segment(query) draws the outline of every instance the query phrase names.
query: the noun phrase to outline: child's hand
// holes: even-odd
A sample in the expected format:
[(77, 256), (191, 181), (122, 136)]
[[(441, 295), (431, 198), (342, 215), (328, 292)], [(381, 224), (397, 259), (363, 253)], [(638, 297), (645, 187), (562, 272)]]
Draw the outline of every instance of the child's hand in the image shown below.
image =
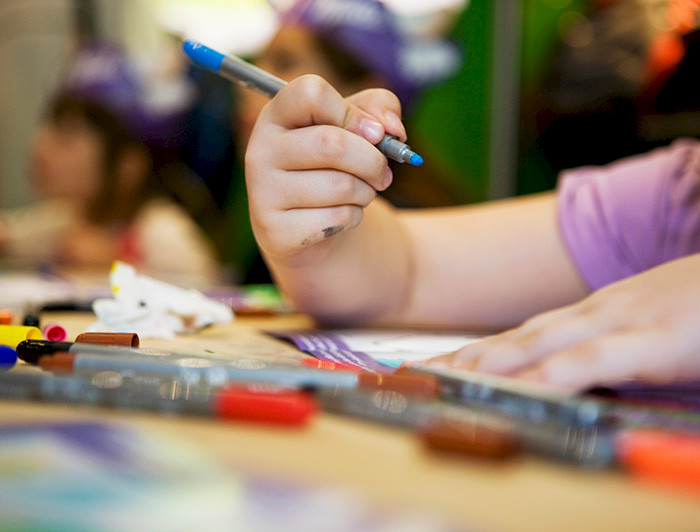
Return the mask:
[(660, 383), (700, 377), (700, 254), (671, 262), (603, 288), (576, 304), (539, 315), (517, 328), (465, 347), (452, 354), (432, 359), (432, 364), (518, 377), (530, 380), (549, 383), (570, 389), (581, 390), (593, 385), (633, 379)]
[(374, 147), (382, 138), (385, 132), (405, 139), (405, 132), (400, 120), (400, 107), (397, 97), (385, 90), (364, 91), (346, 101), (321, 77), (311, 75), (298, 78), (287, 85), (263, 108), (252, 134), (246, 155), (246, 175), (252, 226), (259, 244), (265, 255), (276, 261), (294, 261), (311, 250), (319, 252), (327, 248), (332, 236), (359, 225), (364, 209), (376, 197), (376, 192), (386, 189), (392, 181), (392, 174), (384, 155)]

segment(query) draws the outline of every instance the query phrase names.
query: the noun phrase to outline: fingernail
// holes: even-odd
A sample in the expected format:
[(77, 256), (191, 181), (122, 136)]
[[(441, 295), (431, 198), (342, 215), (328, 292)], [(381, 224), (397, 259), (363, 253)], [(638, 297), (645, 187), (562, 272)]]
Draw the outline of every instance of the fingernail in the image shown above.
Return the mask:
[(389, 187), (393, 181), (393, 173), (391, 169), (392, 168), (387, 167), (384, 177), (382, 181), (382, 190), (383, 190)]
[(390, 124), (393, 131), (399, 137), (401, 141), (405, 141), (406, 139), (405, 129), (400, 117), (395, 113), (391, 111), (387, 111), (384, 115), (386, 122)]
[(360, 127), (362, 135), (368, 141), (373, 144), (377, 144), (382, 138), (384, 134), (384, 129), (382, 125), (377, 121), (365, 118), (361, 122)]

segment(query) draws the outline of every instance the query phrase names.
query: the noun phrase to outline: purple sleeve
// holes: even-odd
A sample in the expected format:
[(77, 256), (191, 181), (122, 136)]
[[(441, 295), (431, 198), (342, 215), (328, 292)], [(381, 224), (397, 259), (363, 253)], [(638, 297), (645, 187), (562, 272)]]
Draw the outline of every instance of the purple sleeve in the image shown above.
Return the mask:
[(683, 139), (674, 142), (671, 146), (654, 150), (644, 155), (627, 158), (604, 167), (584, 167), (562, 173), (558, 190), (558, 212), (560, 229), (565, 243), (580, 274), (591, 289), (595, 290), (605, 285), (674, 259), (700, 252), (700, 140)]

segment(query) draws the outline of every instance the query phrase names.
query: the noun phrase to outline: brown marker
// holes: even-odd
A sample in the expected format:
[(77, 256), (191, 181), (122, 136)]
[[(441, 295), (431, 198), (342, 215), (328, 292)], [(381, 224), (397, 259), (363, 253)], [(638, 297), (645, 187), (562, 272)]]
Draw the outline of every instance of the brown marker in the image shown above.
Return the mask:
[(74, 371), (74, 365), (75, 355), (67, 352), (57, 352), (55, 353), (43, 355), (38, 358), (38, 364), (40, 368), (61, 375), (71, 375)]
[(428, 449), (449, 454), (458, 454), (483, 457), (495, 460), (503, 460), (514, 456), (519, 449), (519, 444), (515, 435), (510, 431), (504, 428), (500, 429), (476, 422), (472, 423), (465, 422), (459, 425), (451, 422), (444, 422), (427, 427), (420, 435), (422, 440)]
[(427, 378), (423, 375), (412, 375), (408, 374), (396, 375), (384, 375), (372, 373), (358, 373), (358, 388), (367, 390), (376, 389), (388, 389), (414, 396), (419, 396), (427, 398), (437, 398), (440, 392), (438, 380), (434, 378)]
[(134, 333), (122, 333), (100, 332), (87, 332), (78, 335), (75, 339), (75, 342), (104, 345), (109, 345), (129, 347), (138, 347), (140, 344), (140, 340), (138, 334)]

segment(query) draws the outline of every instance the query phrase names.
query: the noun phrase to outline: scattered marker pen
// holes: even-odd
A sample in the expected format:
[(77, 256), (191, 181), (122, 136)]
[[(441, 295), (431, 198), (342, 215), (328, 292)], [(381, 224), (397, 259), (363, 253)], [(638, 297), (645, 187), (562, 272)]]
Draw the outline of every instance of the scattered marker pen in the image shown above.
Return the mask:
[[(87, 344), (97, 346), (101, 345), (134, 348), (138, 347), (140, 342), (138, 335), (135, 333), (82, 333), (76, 337), (75, 342), (71, 342), (60, 340), (43, 339), (33, 336), (16, 344), (16, 348), (19, 359), (30, 364), (36, 365), (41, 356), (58, 352), (65, 352), (72, 351), (72, 347), (76, 344)], [(80, 350), (80, 346), (74, 349)]]
[(511, 379), (465, 371), (451, 371), (429, 366), (414, 366), (409, 369), (399, 370), (396, 374), (413, 373), (432, 375), (438, 380), (441, 391), (441, 397), (444, 401), (486, 409), (534, 424), (556, 423), (566, 426), (574, 425), (583, 426), (610, 422), (606, 417), (606, 407), (603, 402), (593, 399), (553, 394), (527, 389), (520, 383), (516, 384)]
[(190, 393), (189, 388), (165, 387), (160, 382), (148, 383), (141, 381), (135, 382), (126, 377), (119, 380), (93, 381), (79, 378), (37, 373), (12, 372), (0, 375), (0, 399), (30, 400), (66, 404), (92, 405), (133, 410), (151, 411), (168, 414), (194, 415), (214, 418), (292, 426), (302, 426), (308, 423), (317, 411), (315, 399), (310, 394), (295, 390), (263, 390), (257, 391), (244, 387), (225, 386), (217, 388), (208, 388), (201, 393)]
[(194, 385), (202, 383), (213, 386), (236, 383), (264, 383), (282, 386), (315, 390), (320, 388), (381, 389), (399, 391), (413, 396), (436, 397), (439, 392), (436, 381), (431, 377), (404, 375), (397, 376), (353, 371), (316, 369), (299, 365), (269, 364), (260, 360), (212, 358), (203, 356), (179, 354), (141, 354), (135, 349), (112, 346), (72, 343), (67, 351), (42, 356), (37, 360), (42, 369), (62, 374), (69, 374), (90, 378), (104, 372), (135, 375), (147, 378), (156, 376), (181, 379), (183, 383)]
[(339, 389), (333, 390), (320, 389), (316, 395), (322, 410), (405, 428), (418, 433), (430, 449), (502, 459), (506, 458), (521, 450), (587, 468), (596, 469), (612, 466), (615, 462), (614, 428), (607, 426), (553, 423), (534, 424), (525, 419), (514, 419), (502, 413), (435, 400), (413, 397), (391, 390), (368, 391)]
[(621, 432), (616, 440), (619, 459), (624, 468), (637, 477), (644, 480), (687, 489), (700, 495), (700, 435), (696, 432), (689, 432), (667, 431), (649, 428), (626, 431)]
[[(207, 68), (227, 79), (271, 98), (286, 85), (285, 81), (235, 56), (223, 54), (194, 41), (185, 41), (183, 45), (183, 51), (194, 64)], [(411, 150), (409, 146), (402, 142), (396, 136), (386, 135), (376, 146), (385, 156), (401, 163), (408, 163), (414, 166), (420, 166), (423, 162), (423, 158)]]

